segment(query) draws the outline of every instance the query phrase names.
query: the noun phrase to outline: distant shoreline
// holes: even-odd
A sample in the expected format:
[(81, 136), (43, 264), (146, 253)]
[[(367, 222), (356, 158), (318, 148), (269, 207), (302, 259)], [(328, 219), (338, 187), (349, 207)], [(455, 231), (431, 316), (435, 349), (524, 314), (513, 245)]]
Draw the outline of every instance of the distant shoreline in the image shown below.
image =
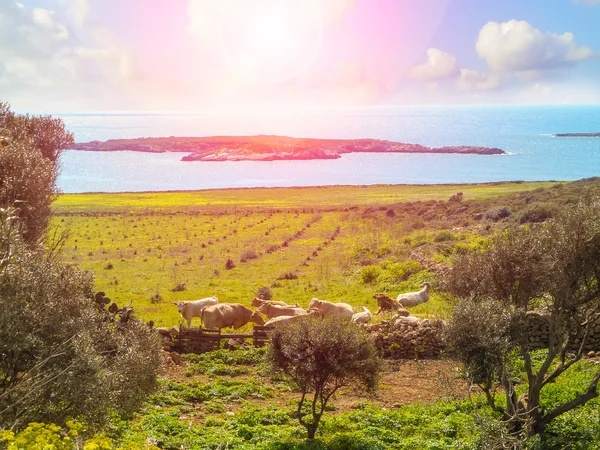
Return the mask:
[(296, 138), (284, 136), (259, 135), (255, 136), (172, 137), (124, 139), (116, 139), (75, 144), (69, 147), (70, 150), (90, 151), (135, 151), (149, 153), (184, 152), (188, 154), (182, 157), (182, 161), (260, 161), (336, 159), (347, 153), (411, 153), (498, 155), (507, 153), (501, 149), (475, 146), (447, 146), (436, 148), (427, 147), (419, 144), (411, 144), (375, 139), (326, 139)]
[(596, 132), (592, 133), (558, 133), (552, 135), (555, 137), (600, 137), (600, 132)]

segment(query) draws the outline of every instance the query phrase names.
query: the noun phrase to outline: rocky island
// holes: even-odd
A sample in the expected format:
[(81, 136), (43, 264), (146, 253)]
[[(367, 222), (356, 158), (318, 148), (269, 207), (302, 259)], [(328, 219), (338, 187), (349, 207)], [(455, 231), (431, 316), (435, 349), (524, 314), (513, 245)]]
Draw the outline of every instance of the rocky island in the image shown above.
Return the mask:
[(448, 146), (433, 148), (417, 144), (411, 144), (373, 139), (327, 139), (297, 138), (269, 135), (252, 136), (175, 137), (124, 139), (117, 139), (74, 144), (68, 149), (88, 151), (136, 151), (153, 153), (176, 152), (186, 152), (181, 161), (240, 161), (244, 160), (257, 161), (331, 159), (340, 158), (342, 154), (360, 152), (383, 153), (434, 153), (491, 155), (506, 154), (502, 149), (473, 146)]
[(600, 137), (600, 132), (595, 132), (590, 133), (557, 133), (552, 136), (556, 137)]

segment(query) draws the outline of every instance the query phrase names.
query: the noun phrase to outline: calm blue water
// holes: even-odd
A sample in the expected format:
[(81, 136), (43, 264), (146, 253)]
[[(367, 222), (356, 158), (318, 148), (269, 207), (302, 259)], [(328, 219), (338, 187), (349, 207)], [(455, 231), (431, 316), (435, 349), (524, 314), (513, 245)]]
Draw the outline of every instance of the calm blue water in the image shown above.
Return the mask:
[(230, 115), (218, 114), (156, 115), (124, 114), (59, 114), (79, 142), (136, 137), (233, 135), (277, 134), (301, 137), (328, 138), (374, 138), (436, 146), (451, 145), (474, 145), (501, 148), (511, 154), (498, 156), (390, 154), (350, 154), (336, 160), (257, 162), (182, 162), (180, 153), (154, 155), (134, 152), (93, 152), (65, 151), (61, 159), (61, 174), (57, 183), (63, 192), (98, 192), (183, 190), (236, 187), (329, 185), (336, 184), (402, 184), (461, 183), (518, 180), (572, 180), (600, 175), (600, 138), (554, 138), (550, 134), (565, 132), (600, 132), (600, 105), (586, 106), (451, 106), (374, 107), (271, 116), (256, 114)]

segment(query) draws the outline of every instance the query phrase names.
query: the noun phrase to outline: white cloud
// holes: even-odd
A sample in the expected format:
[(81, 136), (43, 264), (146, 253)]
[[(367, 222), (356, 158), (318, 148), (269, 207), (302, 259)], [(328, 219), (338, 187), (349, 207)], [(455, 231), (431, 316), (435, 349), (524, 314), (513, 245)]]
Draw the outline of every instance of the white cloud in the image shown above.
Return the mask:
[(478, 91), (491, 90), (499, 88), (502, 80), (500, 75), (496, 74), (488, 74), (473, 70), (465, 69), (461, 69), (457, 84), (460, 89), (467, 91)]
[(65, 12), (72, 22), (81, 28), (85, 24), (90, 12), (90, 6), (88, 0), (59, 0), (60, 5), (65, 8)]
[(414, 67), (410, 73), (413, 78), (422, 81), (433, 81), (453, 77), (459, 74), (459, 69), (455, 57), (438, 49), (432, 48), (427, 50), (427, 63)]
[(577, 62), (591, 58), (597, 55), (587, 47), (576, 44), (574, 34), (567, 32), (560, 35), (541, 31), (525, 21), (512, 20), (504, 23), (490, 22), (483, 26), (480, 31), (476, 45), (477, 54), (486, 60), (490, 68), (497, 71), (515, 71), (544, 70), (573, 65)]
[(89, 8), (88, 0), (60, 0), (57, 5), (65, 5), (65, 10), (53, 10), (28, 7), (13, 0), (0, 1), (0, 98), (22, 108), (36, 108), (43, 99), (57, 105), (57, 101), (64, 105), (67, 98), (72, 102), (82, 98), (107, 97), (116, 85), (131, 78), (133, 70), (133, 58), (131, 52), (109, 31), (87, 23)]

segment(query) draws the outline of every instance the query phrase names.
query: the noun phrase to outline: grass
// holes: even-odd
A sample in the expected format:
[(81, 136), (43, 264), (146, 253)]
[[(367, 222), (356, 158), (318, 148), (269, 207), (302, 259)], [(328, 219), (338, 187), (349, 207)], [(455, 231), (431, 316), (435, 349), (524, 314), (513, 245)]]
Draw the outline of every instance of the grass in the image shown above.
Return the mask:
[[(547, 204), (581, 196), (582, 189), (596, 187), (596, 182), (584, 183), (491, 183), (479, 185), (400, 186), (244, 189), (187, 192), (62, 195), (55, 203), (54, 227), (70, 233), (61, 257), (95, 273), (97, 288), (118, 301), (132, 302), (137, 315), (160, 326), (173, 326), (181, 321), (173, 302), (215, 296), (222, 302), (248, 304), (261, 288), (269, 287), (273, 299), (307, 306), (312, 297), (377, 308), (373, 293), (384, 292), (391, 296), (418, 289), (421, 281), (434, 281), (439, 267), (449, 262), (454, 254), (477, 245), (481, 237), (500, 227), (520, 223), (522, 217), (519, 213), (538, 201)], [(450, 306), (437, 292), (434, 284), (430, 302), (414, 309), (414, 313), (448, 318)], [(513, 214), (495, 223), (482, 219), (486, 210), (499, 206), (510, 207)], [(450, 200), (460, 188), (463, 201)], [(402, 265), (414, 260), (409, 271)], [(372, 266), (370, 275), (365, 273), (365, 266)]]
[(482, 200), (498, 196), (554, 186), (557, 182), (457, 184), (439, 185), (387, 185), (275, 188), (226, 189), (193, 191), (130, 193), (102, 193), (62, 194), (54, 205), (59, 213), (70, 212), (144, 212), (149, 213), (163, 209), (182, 209), (188, 211), (194, 211), (227, 207), (233, 209), (237, 207), (286, 208), (321, 207), (374, 204), (383, 205), (401, 202), (433, 200), (446, 200), (458, 191), (463, 192), (463, 200)]
[[(344, 450), (361, 449), (467, 449), (494, 448), (501, 443), (499, 418), (486, 406), (483, 397), (450, 401), (444, 400), (431, 404), (397, 405), (385, 408), (375, 400), (360, 400), (340, 412), (336, 404), (341, 400), (335, 396), (332, 406), (324, 416), (316, 440), (309, 445), (305, 440), (306, 430), (297, 423), (295, 411), (299, 395), (263, 369), (264, 348), (230, 352), (223, 350), (202, 355), (186, 356), (191, 371), (189, 380), (181, 382), (163, 381), (160, 391), (150, 400), (143, 414), (123, 427), (122, 446), (151, 442), (163, 449), (195, 448), (202, 449), (315, 449)], [(570, 448), (585, 449), (593, 447), (600, 437), (599, 404), (596, 398), (583, 407), (565, 414), (551, 424), (549, 432), (543, 439), (536, 438), (529, 444), (531, 449)], [(593, 375), (595, 368), (593, 364), (581, 361), (573, 370), (556, 380), (545, 394), (545, 405), (550, 406), (573, 396)], [(275, 401), (284, 389), (287, 393), (288, 402)], [(224, 363), (232, 373), (216, 375)], [(200, 381), (193, 376), (211, 376)], [(402, 377), (402, 367), (398, 367), (398, 375)]]

